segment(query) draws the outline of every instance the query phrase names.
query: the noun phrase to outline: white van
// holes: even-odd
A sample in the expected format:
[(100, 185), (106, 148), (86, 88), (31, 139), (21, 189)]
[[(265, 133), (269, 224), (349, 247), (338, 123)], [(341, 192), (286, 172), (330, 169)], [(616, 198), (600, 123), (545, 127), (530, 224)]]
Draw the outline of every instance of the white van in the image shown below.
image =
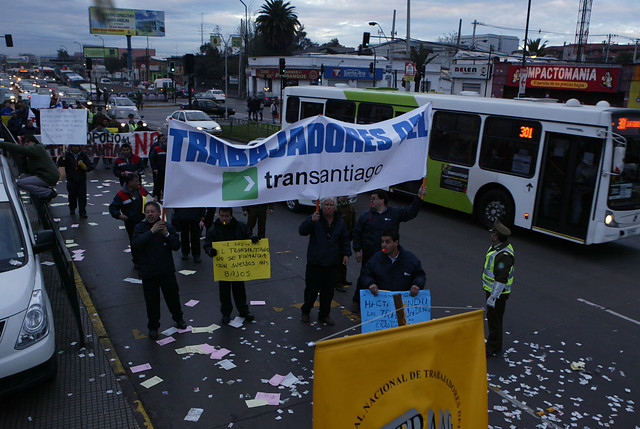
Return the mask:
[(158, 89), (165, 88), (165, 87), (170, 88), (174, 86), (173, 80), (169, 78), (159, 78), (154, 80), (154, 88)]
[(56, 373), (55, 335), (52, 308), (44, 285), (41, 264), (37, 254), (52, 247), (55, 240), (54, 231), (46, 230), (34, 235), (27, 215), (9, 167), (7, 158), (0, 154), (0, 297), (0, 377), (0, 395), (24, 388), (43, 381)]

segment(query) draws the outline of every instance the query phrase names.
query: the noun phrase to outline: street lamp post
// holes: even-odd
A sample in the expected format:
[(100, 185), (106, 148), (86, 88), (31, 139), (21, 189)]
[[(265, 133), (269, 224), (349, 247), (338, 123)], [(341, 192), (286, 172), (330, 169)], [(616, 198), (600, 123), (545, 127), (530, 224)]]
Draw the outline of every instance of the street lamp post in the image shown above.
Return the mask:
[[(375, 26), (377, 25), (379, 30), (378, 33), (382, 35), (388, 43), (390, 41), (389, 40), (385, 34), (384, 31), (378, 22), (374, 21), (372, 21), (368, 23), (371, 26)], [(388, 45), (387, 55), (387, 59), (393, 68), (393, 64), (392, 53), (393, 47), (392, 45)], [(375, 66), (376, 60), (375, 62), (376, 52), (374, 48), (374, 74), (375, 72)], [(378, 36), (378, 43), (380, 39), (380, 36)], [(374, 79), (374, 87), (375, 85), (375, 77)]]
[[(102, 43), (102, 53), (103, 65), (105, 65), (105, 69), (106, 71), (105, 58), (105, 49), (104, 40), (100, 35), (94, 34), (95, 37), (99, 37), (101, 39)], [(97, 73), (94, 74), (95, 79), (96, 93), (96, 99), (98, 103), (100, 101), (99, 92), (100, 91), (98, 85)], [(106, 92), (105, 94), (105, 103), (106, 101)]]
[[(243, 5), (245, 9), (244, 33), (244, 48), (242, 56), (248, 58), (248, 10), (247, 6), (243, 0), (239, 0)], [(239, 95), (242, 94), (242, 87), (243, 87), (242, 83), (245, 77), (246, 73), (242, 67), (239, 71), (239, 75), (242, 71), (242, 76), (239, 76), (238, 82), (239, 88)], [(242, 64), (245, 64), (244, 60)]]

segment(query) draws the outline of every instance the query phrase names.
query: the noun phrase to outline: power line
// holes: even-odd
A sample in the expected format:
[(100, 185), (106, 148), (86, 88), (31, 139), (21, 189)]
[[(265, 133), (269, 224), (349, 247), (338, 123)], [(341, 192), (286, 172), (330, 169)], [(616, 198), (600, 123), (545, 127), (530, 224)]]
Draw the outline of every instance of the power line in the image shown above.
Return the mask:
[[(481, 22), (477, 22), (477, 25), (493, 28), (514, 31), (523, 32), (526, 30), (523, 28), (510, 27), (500, 26), (494, 25)], [(573, 36), (573, 33), (559, 32), (538, 29), (537, 32), (539, 34), (551, 34), (560, 35)], [(630, 40), (639, 40), (639, 37), (624, 36), (620, 35), (616, 35), (616, 37), (624, 38)], [(589, 38), (596, 37), (608, 37), (610, 34), (589, 34)]]

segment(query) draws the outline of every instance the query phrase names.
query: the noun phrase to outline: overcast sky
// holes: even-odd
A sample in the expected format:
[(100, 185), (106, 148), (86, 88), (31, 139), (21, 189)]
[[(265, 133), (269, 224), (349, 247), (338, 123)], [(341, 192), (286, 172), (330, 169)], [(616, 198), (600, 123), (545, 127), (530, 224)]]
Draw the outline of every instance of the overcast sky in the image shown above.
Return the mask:
[[(62, 46), (71, 54), (80, 51), (80, 44), (102, 46), (102, 40), (89, 33), (88, 7), (95, 2), (84, 0), (31, 0), (3, 8), (0, 17), (0, 34), (13, 34), (14, 48), (7, 48), (0, 40), (0, 54), (13, 55), (28, 53), (39, 55), (55, 55)], [(203, 36), (205, 43), (217, 27), (224, 36), (239, 33), (240, 21), (245, 15), (245, 9), (240, 0), (139, 0), (132, 2), (113, 0), (114, 7), (165, 11), (166, 37), (148, 37), (149, 48), (156, 48), (157, 55), (164, 57), (198, 52)], [(411, 38), (432, 41), (458, 31), (458, 21), (462, 18), (462, 35), (470, 35), (473, 30), (472, 22), (476, 20), (484, 25), (477, 25), (476, 34), (499, 34), (516, 36), (522, 41), (526, 22), (527, 0), (497, 0), (482, 2), (474, 0), (412, 0), (411, 5)], [(393, 12), (392, 3), (396, 5), (396, 29), (398, 37), (406, 38), (407, 8), (406, 1), (391, 2), (387, 0), (290, 0), (313, 43), (324, 43), (336, 37), (344, 46), (358, 47), (362, 40), (362, 32), (369, 31), (375, 36), (378, 29), (367, 25), (371, 21), (378, 21), (387, 36), (391, 35)], [(589, 43), (599, 43), (606, 39), (608, 34), (615, 34), (611, 41), (620, 44), (628, 44), (640, 37), (638, 0), (596, 1), (592, 5)], [(540, 37), (550, 45), (560, 45), (574, 42), (578, 12), (579, 0), (532, 0), (529, 38), (535, 39)], [(107, 47), (126, 47), (126, 36), (102, 36)], [(250, 20), (255, 19), (264, 0), (245, 0)], [(145, 48), (147, 43), (147, 37), (132, 37), (133, 48)]]

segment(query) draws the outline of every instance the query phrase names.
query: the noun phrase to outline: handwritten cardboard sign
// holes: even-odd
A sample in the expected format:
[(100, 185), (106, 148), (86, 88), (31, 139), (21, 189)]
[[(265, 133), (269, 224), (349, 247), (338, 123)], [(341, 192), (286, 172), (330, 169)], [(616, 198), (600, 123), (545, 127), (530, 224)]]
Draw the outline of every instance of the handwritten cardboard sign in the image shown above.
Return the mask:
[(363, 324), (361, 328), (362, 333), (373, 332), (398, 326), (393, 297), (394, 294), (401, 294), (405, 309), (407, 324), (419, 323), (430, 320), (431, 308), (430, 290), (421, 290), (416, 297), (411, 297), (409, 291), (379, 291), (377, 297), (373, 295), (370, 291), (365, 289), (360, 291), (361, 305), (361, 319)]
[(40, 114), (41, 136), (41, 143), (44, 145), (56, 144), (57, 145), (61, 144), (68, 145), (72, 144), (79, 145), (87, 145), (87, 113), (86, 109), (41, 109)]
[(212, 247), (217, 250), (217, 254), (213, 259), (214, 279), (217, 281), (237, 281), (263, 279), (270, 278), (270, 263), (269, 242), (267, 238), (263, 238), (258, 243), (254, 244), (249, 240), (225, 241), (212, 243)]

